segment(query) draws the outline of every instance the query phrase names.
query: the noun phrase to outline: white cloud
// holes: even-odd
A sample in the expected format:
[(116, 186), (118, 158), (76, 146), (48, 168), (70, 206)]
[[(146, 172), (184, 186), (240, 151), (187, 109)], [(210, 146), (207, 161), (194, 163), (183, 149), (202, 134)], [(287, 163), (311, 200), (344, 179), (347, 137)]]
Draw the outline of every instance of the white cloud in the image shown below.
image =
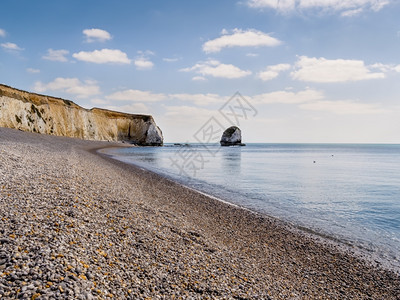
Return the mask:
[(180, 60), (180, 58), (163, 58), (163, 61), (168, 62), (176, 62)]
[(5, 30), (0, 28), (0, 37), (5, 37), (6, 35), (6, 31)]
[(145, 104), (141, 103), (134, 103), (130, 104), (121, 106), (106, 106), (103, 108), (115, 111), (133, 114), (147, 114), (149, 113), (149, 109)]
[[(150, 91), (146, 91), (131, 89), (126, 89), (128, 90), (119, 91), (104, 97), (108, 100), (113, 101), (127, 101), (147, 103), (152, 102), (157, 102), (165, 100), (178, 100), (182, 101), (191, 102), (197, 105), (202, 106), (206, 106), (212, 104), (218, 104), (228, 100), (228, 98), (220, 96), (217, 94), (213, 94), (209, 93), (205, 94), (200, 94), (178, 93), (174, 94), (154, 93)], [(102, 99), (93, 99), (99, 104), (104, 104)]]
[(83, 33), (86, 37), (86, 41), (90, 43), (91, 42), (104, 42), (111, 39), (112, 38), (109, 32), (105, 31), (106, 30), (91, 28), (93, 29), (87, 29), (83, 30)]
[[(206, 120), (215, 113), (215, 111), (203, 108), (194, 107), (192, 106), (165, 106), (166, 110), (167, 110), (165, 114), (167, 116), (178, 116), (182, 117), (182, 120), (190, 121), (199, 121), (203, 122)], [(175, 123), (178, 119), (174, 119)]]
[(210, 94), (212, 93), (204, 94), (188, 94), (182, 93), (184, 94), (172, 94), (168, 96), (172, 99), (177, 99), (183, 101), (187, 101), (195, 103), (197, 105), (201, 106), (205, 106), (211, 104), (216, 104), (221, 103), (229, 99), (225, 98), (227, 97), (222, 97), (217, 94)]
[(154, 67), (154, 63), (150, 60), (149, 56), (152, 56), (156, 54), (154, 52), (150, 50), (145, 50), (147, 51), (138, 51), (139, 56), (134, 60), (134, 64), (135, 64), (137, 70), (149, 70), (153, 68)]
[(191, 79), (194, 81), (206, 81), (207, 79), (205, 77), (201, 76), (195, 76)]
[(381, 9), (386, 5), (389, 4), (389, 0), (298, 0), (297, 2), (300, 8), (324, 8), (336, 10), (352, 10), (362, 8), (368, 8), (377, 11)]
[(268, 66), (265, 71), (260, 72), (258, 73), (258, 77), (264, 81), (267, 81), (276, 78), (279, 74), (280, 72), (288, 70), (292, 67), (291, 66), (290, 64), (278, 64), (276, 65)]
[(91, 99), (90, 102), (96, 105), (104, 105), (109, 104), (109, 101), (98, 98), (93, 98), (95, 99)]
[(370, 68), (377, 69), (381, 71), (382, 72), (387, 72), (391, 70), (392, 68), (393, 70), (393, 66), (385, 64), (380, 63), (376, 63), (372, 65), (370, 65)]
[(381, 71), (382, 72), (386, 73), (391, 71), (400, 72), (400, 65), (389, 64), (375, 63), (375, 64), (368, 66), (372, 69), (376, 69)]
[(40, 73), (40, 71), (41, 70), (32, 68), (28, 68), (25, 70), (29, 73), (35, 74), (36, 73)]
[(323, 11), (327, 11), (340, 12), (345, 16), (349, 16), (357, 14), (366, 9), (369, 10), (378, 11), (391, 2), (388, 0), (247, 0), (247, 5), (254, 8), (271, 8), (283, 13), (287, 13), (296, 10), (305, 10), (318, 9)]
[(106, 96), (106, 98), (111, 100), (126, 101), (132, 101), (151, 102), (155, 102), (160, 101), (166, 99), (166, 95), (161, 93), (153, 93), (149, 91), (144, 91), (131, 89), (127, 89), (129, 90), (119, 91), (114, 93), (110, 95)]
[(341, 16), (346, 17), (350, 17), (361, 14), (364, 11), (363, 8), (357, 8), (359, 9), (348, 10), (341, 13)]
[(256, 95), (251, 97), (251, 102), (258, 104), (271, 104), (275, 103), (286, 104), (298, 104), (307, 102), (311, 102), (319, 100), (324, 99), (324, 94), (320, 91), (312, 89), (308, 89), (298, 92), (278, 91), (267, 93)]
[(5, 43), (2, 43), (1, 46), (3, 49), (13, 51), (21, 51), (25, 49), (19, 47), (17, 44), (9, 42)]
[[(271, 47), (280, 45), (281, 41), (263, 32), (254, 29), (244, 30), (238, 29), (234, 29), (232, 34), (224, 34), (220, 37), (213, 40), (208, 41), (203, 44), (203, 51), (207, 53), (211, 53), (220, 52), (223, 48), (240, 47), (250, 47), (267, 46)], [(226, 31), (222, 33), (227, 33)]]
[(200, 62), (194, 65), (193, 67), (181, 69), (181, 71), (188, 72), (194, 72), (203, 76), (210, 76), (214, 77), (223, 78), (233, 79), (240, 78), (250, 75), (252, 71), (246, 71), (239, 68), (231, 64), (223, 64), (218, 61), (214, 60), (209, 60), (205, 62)]
[(54, 50), (50, 48), (50, 49), (47, 50), (47, 55), (42, 56), (42, 58), (48, 60), (52, 61), (67, 62), (68, 60), (65, 56), (69, 54), (69, 51), (67, 50), (62, 49), (58, 50)]
[(224, 29), (221, 30), (221, 35), (225, 35), (229, 34), (229, 31), (228, 30), (224, 28)]
[(325, 100), (323, 101), (319, 101), (307, 103), (300, 104), (299, 108), (306, 110), (321, 111), (325, 111), (337, 114), (351, 114), (355, 115), (374, 114), (378, 114), (386, 112), (381, 106), (377, 104), (373, 104), (363, 103), (357, 101), (347, 100), (331, 101)]
[(35, 92), (43, 93), (49, 91), (61, 91), (66, 93), (75, 95), (79, 98), (84, 98), (95, 95), (100, 94), (100, 89), (96, 81), (91, 80), (87, 80), (82, 82), (77, 78), (63, 78), (59, 77), (51, 82), (45, 84), (39, 81), (35, 83), (34, 88)]
[(247, 0), (247, 5), (254, 8), (271, 8), (282, 11), (285, 10), (293, 10), (296, 6), (296, 0)]
[(91, 52), (82, 51), (78, 53), (74, 53), (72, 56), (77, 59), (83, 61), (95, 63), (100, 64), (109, 63), (130, 64), (131, 60), (127, 57), (127, 54), (117, 49), (103, 49), (101, 50), (95, 50)]
[(140, 57), (136, 59), (135, 58), (134, 63), (135, 65), (138, 70), (149, 70), (153, 68), (154, 64), (154, 63), (147, 58), (143, 57)]
[(150, 50), (146, 50), (144, 51), (137, 51), (138, 54), (142, 56), (146, 56), (155, 55), (155, 52), (154, 52)]
[(253, 96), (250, 98), (252, 103), (260, 105), (263, 104), (282, 104), (295, 105), (302, 110), (321, 111), (337, 114), (351, 114), (355, 115), (368, 114), (377, 114), (387, 112), (378, 104), (371, 104), (353, 100), (327, 100), (326, 97), (322, 91), (311, 89), (307, 89), (299, 92), (277, 91)]
[(362, 60), (346, 60), (342, 59), (330, 60), (323, 58), (310, 58), (305, 56), (301, 56), (295, 65), (296, 70), (291, 73), (292, 78), (297, 80), (313, 82), (326, 83), (356, 81), (371, 79), (385, 78), (385, 74), (381, 72), (377, 73), (372, 73)]

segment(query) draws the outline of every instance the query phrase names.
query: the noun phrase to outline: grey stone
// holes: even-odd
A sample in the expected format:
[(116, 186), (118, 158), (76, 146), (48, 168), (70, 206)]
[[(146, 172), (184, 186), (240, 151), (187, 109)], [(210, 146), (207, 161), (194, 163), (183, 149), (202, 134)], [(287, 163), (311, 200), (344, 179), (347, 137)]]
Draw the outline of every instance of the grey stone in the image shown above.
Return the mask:
[(86, 300), (90, 300), (94, 299), (94, 296), (89, 292), (85, 292), (85, 298)]
[(11, 240), (7, 238), (0, 238), (0, 244), (4, 244), (11, 243)]
[(231, 126), (224, 131), (220, 141), (221, 146), (237, 146), (235, 145), (242, 146), (246, 146), (242, 142), (241, 130), (236, 126)]

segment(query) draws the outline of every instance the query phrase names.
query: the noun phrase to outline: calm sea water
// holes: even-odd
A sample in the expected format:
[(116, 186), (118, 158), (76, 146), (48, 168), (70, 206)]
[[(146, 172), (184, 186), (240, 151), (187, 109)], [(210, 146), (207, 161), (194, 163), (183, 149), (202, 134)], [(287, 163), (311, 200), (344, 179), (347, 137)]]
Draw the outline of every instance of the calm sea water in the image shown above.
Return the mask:
[(303, 226), (363, 249), (395, 266), (400, 266), (400, 145), (318, 144), (249, 144), (245, 147), (228, 147), (192, 145), (186, 147), (170, 145), (163, 147), (135, 147), (110, 150), (109, 154), (122, 161), (135, 164), (167, 176), (184, 184), (227, 201), (279, 218), (299, 226)]

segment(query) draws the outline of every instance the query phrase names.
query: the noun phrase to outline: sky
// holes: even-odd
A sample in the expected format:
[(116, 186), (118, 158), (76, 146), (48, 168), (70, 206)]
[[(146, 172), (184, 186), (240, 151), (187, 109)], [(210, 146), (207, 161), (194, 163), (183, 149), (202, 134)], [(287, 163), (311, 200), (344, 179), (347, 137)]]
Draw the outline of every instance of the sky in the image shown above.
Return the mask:
[[(163, 132), (165, 142), (197, 142), (199, 131), (213, 120), (223, 129), (236, 124), (242, 129), (243, 142), (288, 143), (400, 143), (400, 2), (395, 0), (156, 0), (149, 1), (129, 0), (75, 0), (61, 1), (1, 0), (2, 16), (0, 20), (0, 83), (24, 90), (71, 100), (85, 108), (99, 107), (128, 113), (151, 114)], [(236, 118), (229, 118), (229, 107)], [(240, 105), (242, 112), (234, 112)]]

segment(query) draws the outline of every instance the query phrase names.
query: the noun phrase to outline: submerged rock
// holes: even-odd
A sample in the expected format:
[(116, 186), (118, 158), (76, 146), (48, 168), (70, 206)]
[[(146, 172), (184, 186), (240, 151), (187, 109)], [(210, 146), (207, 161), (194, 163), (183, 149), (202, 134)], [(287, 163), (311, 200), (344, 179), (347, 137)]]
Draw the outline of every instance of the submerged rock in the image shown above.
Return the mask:
[(234, 146), (236, 145), (241, 146), (245, 146), (246, 145), (242, 143), (241, 138), (241, 130), (236, 126), (232, 126), (227, 129), (224, 132), (221, 138), (220, 142), (221, 146)]

